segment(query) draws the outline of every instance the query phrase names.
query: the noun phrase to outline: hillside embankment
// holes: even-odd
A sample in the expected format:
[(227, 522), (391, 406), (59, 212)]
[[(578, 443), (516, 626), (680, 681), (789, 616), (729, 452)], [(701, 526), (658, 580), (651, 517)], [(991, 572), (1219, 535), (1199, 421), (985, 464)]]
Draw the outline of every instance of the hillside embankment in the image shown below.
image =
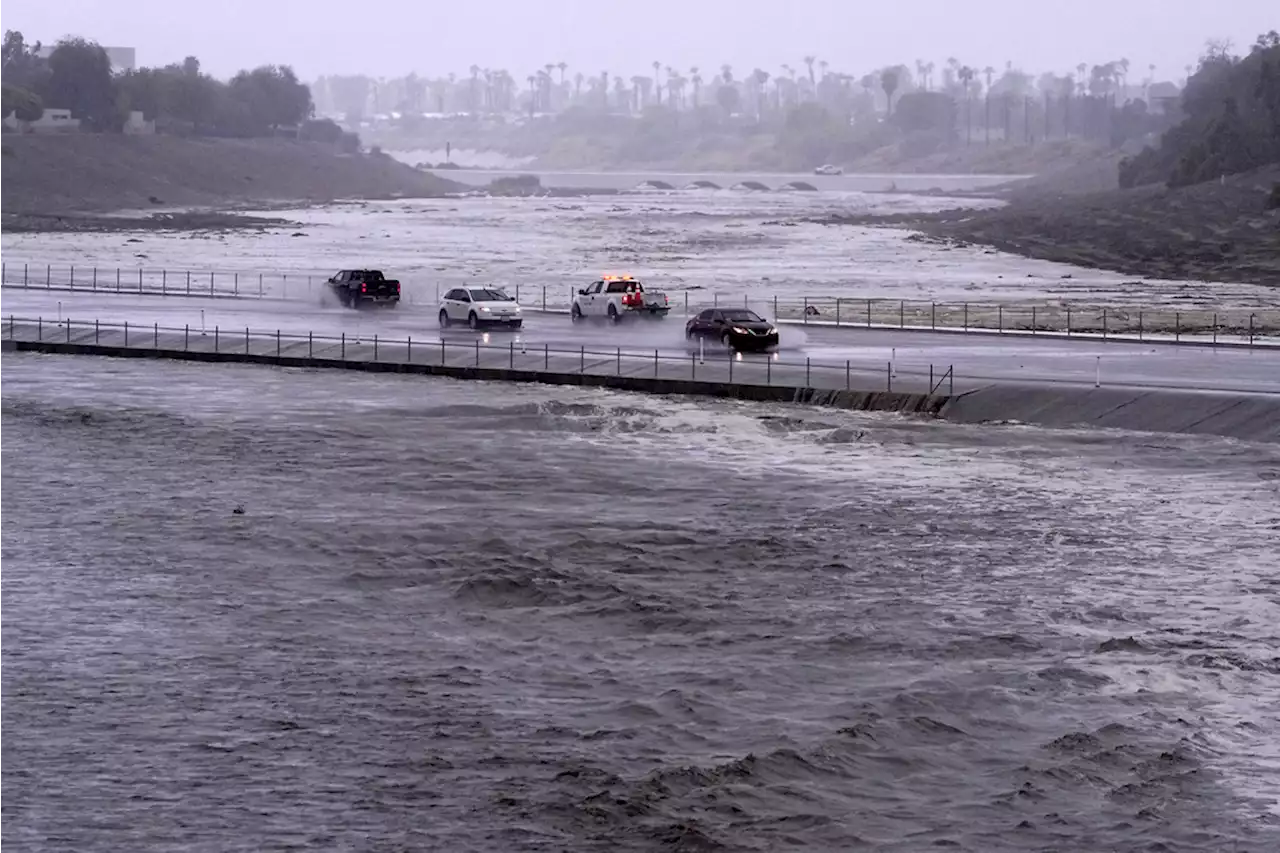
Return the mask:
[[(147, 208), (258, 208), (350, 198), (434, 197), (462, 189), (458, 184), (414, 169), (384, 155), (344, 154), (331, 145), (280, 139), (243, 140), (100, 134), (36, 135), (4, 135), (3, 144), (2, 204), (5, 230), (99, 230), (111, 224), (132, 222), (134, 227), (173, 229), (246, 226), (261, 227), (271, 220), (241, 222), (233, 214), (150, 217)], [(125, 221), (100, 215), (115, 211), (140, 211)]]
[(1127, 190), (1074, 193), (1058, 188), (1053, 181), (1024, 181), (995, 193), (1011, 201), (1007, 206), (986, 210), (959, 208), (932, 214), (831, 216), (818, 221), (830, 224), (900, 226), (923, 232), (920, 239), (985, 245), (1027, 257), (1107, 270), (1146, 278), (1185, 279), (1280, 286), (1280, 209), (1270, 207), (1274, 187), (1280, 182), (1280, 163), (1177, 190), (1154, 185)]

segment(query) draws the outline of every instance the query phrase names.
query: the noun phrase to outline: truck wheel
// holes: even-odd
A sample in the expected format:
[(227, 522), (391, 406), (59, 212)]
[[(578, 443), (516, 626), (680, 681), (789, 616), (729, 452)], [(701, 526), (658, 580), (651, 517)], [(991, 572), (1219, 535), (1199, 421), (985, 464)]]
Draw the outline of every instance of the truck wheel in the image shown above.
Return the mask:
[(469, 327), (473, 330), (477, 330), (479, 327), (479, 320), (477, 315), (474, 311), (469, 314), (468, 321)]
[(572, 305), (571, 312), (571, 318), (572, 322), (579, 322), (583, 316), (580, 307), (576, 303)]
[(439, 325), (443, 328), (448, 328), (450, 324), (450, 320), (446, 310), (442, 309), (439, 313)]
[(620, 316), (615, 306), (611, 304), (608, 310), (608, 317), (610, 321), (615, 324), (620, 322)]

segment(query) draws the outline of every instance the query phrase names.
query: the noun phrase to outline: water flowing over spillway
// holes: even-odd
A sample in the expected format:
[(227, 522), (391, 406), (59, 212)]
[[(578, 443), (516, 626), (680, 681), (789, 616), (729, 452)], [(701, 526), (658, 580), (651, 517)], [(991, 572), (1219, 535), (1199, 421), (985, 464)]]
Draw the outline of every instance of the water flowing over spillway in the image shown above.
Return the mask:
[(129, 362), (8, 353), (4, 356), (5, 838), (27, 849), (331, 849), (342, 847), (473, 850), (924, 850), (1273, 849), (1278, 833), (1275, 553), (1280, 553), (1280, 454), (1274, 446), (1201, 438), (950, 425), (795, 407), (648, 398), (609, 392), (241, 367)]

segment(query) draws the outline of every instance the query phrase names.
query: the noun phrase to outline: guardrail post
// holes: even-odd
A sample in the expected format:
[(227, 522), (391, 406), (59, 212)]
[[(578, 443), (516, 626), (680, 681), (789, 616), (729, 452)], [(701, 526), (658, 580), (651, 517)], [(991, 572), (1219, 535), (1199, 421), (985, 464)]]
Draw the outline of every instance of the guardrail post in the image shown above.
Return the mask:
[(277, 343), (277, 358), (279, 358), (281, 354), (281, 334), (278, 328), (276, 335)]
[(931, 330), (936, 330), (936, 302), (931, 302)]
[(1069, 305), (1066, 310), (1066, 315), (1067, 321), (1066, 332), (1067, 336), (1071, 336), (1072, 332), (1071, 311)]
[(308, 357), (309, 359), (313, 358), (313, 332), (309, 330), (308, 333)]
[(1100, 367), (1101, 357), (1097, 355), (1095, 365), (1095, 388), (1099, 388), (1101, 383), (1100, 378)]
[(892, 361), (887, 362), (886, 371), (887, 391), (892, 392)]
[(1180, 312), (1175, 312), (1175, 342), (1180, 342)]
[(99, 344), (99, 320), (95, 318), (95, 326), (94, 330), (95, 344)]
[(376, 362), (378, 359), (378, 336), (375, 332), (373, 343), (374, 349), (373, 360)]
[(46, 287), (49, 288), (51, 287), (51, 265), (47, 265), (46, 270)]
[(480, 342), (478, 338), (475, 341), (475, 366), (478, 368), (480, 364)]
[(441, 357), (441, 362), (442, 368), (446, 363), (446, 344), (445, 340), (441, 339), (440, 343)]
[(153, 335), (153, 348), (158, 350), (158, 322), (154, 324)]
[(585, 373), (585, 346), (580, 346), (580, 373)]
[(345, 361), (345, 331), (341, 333), (341, 338), (340, 359)]
[(1103, 328), (1102, 333), (1103, 339), (1106, 340), (1108, 336), (1108, 309), (1104, 306), (1102, 313)]
[(124, 346), (128, 348), (128, 323), (126, 320), (124, 323)]
[(162, 271), (162, 295), (166, 295), (167, 289), (167, 269)]
[(24, 262), (23, 271), (23, 286), (24, 288), (28, 287), (28, 264)]
[(116, 273), (116, 289), (117, 293), (121, 291), (121, 271), (119, 267), (117, 267)]
[(807, 324), (808, 312), (808, 299), (806, 295), (803, 300), (803, 309), (802, 314), (803, 322)]
[(259, 296), (262, 296), (264, 294), (263, 275), (261, 272), (259, 275)]
[(406, 341), (406, 361), (411, 364), (412, 363), (411, 336), (407, 336)]
[[(282, 277), (282, 294), (284, 298), (287, 298), (287, 272)], [(264, 293), (260, 291), (259, 295), (260, 297), (264, 296)]]
[(841, 321), (841, 298), (837, 296), (836, 301), (836, 305), (835, 320), (836, 326), (839, 326)]
[(621, 358), (620, 347), (618, 347), (616, 357), (616, 372), (620, 377), (621, 371)]
[(949, 396), (954, 396), (954, 366), (953, 364), (948, 367), (949, 389)]
[[(775, 322), (779, 319), (778, 307), (778, 298), (776, 294), (773, 297), (773, 311)], [(686, 291), (685, 297), (686, 307), (685, 315), (688, 316), (688, 308), (687, 303), (688, 295)]]
[(766, 359), (766, 385), (771, 385), (771, 370), (772, 358), (768, 357)]
[[(542, 309), (544, 312), (547, 310), (546, 291), (546, 287), (544, 284), (541, 288), (541, 299)], [(438, 284), (437, 289), (438, 291)]]
[(851, 389), (851, 368), (850, 361), (846, 359), (846, 389), (847, 391)]
[(233, 272), (233, 295), (238, 296), (238, 272)]
[(38, 341), (43, 341), (42, 320), (42, 316), (37, 318)]
[(143, 268), (139, 266), (138, 275), (138, 287), (139, 293), (143, 293)]
[(75, 279), (74, 278), (74, 265), (70, 265), (69, 282), (69, 286), (71, 290), (74, 290)]
[(655, 380), (658, 376), (659, 372), (659, 354), (657, 348), (654, 351), (654, 374)]
[(214, 272), (210, 271), (210, 276), (209, 291), (211, 296), (215, 295), (214, 294)]
[(189, 324), (184, 324), (184, 352), (188, 351), (189, 347)]
[(871, 304), (872, 300), (868, 298), (866, 301), (866, 324), (867, 328), (870, 328), (872, 323), (872, 309)]
[(905, 301), (900, 299), (900, 329), (905, 328)]
[(1003, 306), (1001, 303), (998, 307), (998, 333), (1002, 334), (1003, 330)]
[(968, 328), (968, 305), (966, 301), (963, 305), (963, 331), (967, 332)]
[(66, 321), (65, 327), (66, 335), (66, 342), (70, 344), (71, 338), (71, 321), (69, 316)]
[(514, 368), (514, 340), (509, 341), (509, 370)]
[(810, 364), (811, 360), (810, 357), (806, 357), (806, 377), (805, 386), (809, 388), (810, 382)]
[(1212, 327), (1213, 327), (1212, 336), (1212, 342), (1215, 347), (1217, 345), (1218, 331), (1218, 317), (1217, 313), (1214, 313)]
[(1138, 316), (1138, 340), (1142, 342), (1144, 333), (1143, 324), (1143, 315), (1144, 313), (1140, 308)]
[(1036, 317), (1037, 313), (1037, 309), (1034, 304), (1032, 307), (1031, 334), (1033, 335), (1037, 334), (1037, 330), (1038, 326)]
[(92, 270), (91, 288), (96, 291), (97, 287), (97, 269), (95, 265)]
[(219, 326), (215, 324), (215, 353), (218, 353), (220, 348), (220, 335)]
[(250, 332), (249, 327), (246, 326), (245, 331), (245, 355), (249, 354), (250, 350)]
[(1249, 345), (1252, 347), (1254, 343), (1255, 334), (1254, 327), (1255, 314), (1251, 313), (1249, 317)]
[(186, 292), (189, 297), (191, 290), (191, 276), (190, 271), (186, 271)]

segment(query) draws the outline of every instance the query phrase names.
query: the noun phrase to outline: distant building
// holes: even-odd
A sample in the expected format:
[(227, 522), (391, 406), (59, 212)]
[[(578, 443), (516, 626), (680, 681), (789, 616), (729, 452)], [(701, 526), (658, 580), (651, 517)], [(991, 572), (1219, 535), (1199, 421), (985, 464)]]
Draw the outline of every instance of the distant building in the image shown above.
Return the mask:
[[(137, 66), (136, 55), (136, 48), (130, 47), (119, 47), (103, 46), (111, 63), (112, 72), (117, 74), (135, 70)], [(48, 59), (57, 45), (42, 45), (38, 53), (40, 57)]]
[(6, 128), (21, 133), (72, 133), (80, 131), (80, 120), (73, 118), (70, 109), (52, 109), (46, 108), (40, 118), (31, 122), (26, 122), (19, 119), (12, 113), (4, 118), (3, 122)]

